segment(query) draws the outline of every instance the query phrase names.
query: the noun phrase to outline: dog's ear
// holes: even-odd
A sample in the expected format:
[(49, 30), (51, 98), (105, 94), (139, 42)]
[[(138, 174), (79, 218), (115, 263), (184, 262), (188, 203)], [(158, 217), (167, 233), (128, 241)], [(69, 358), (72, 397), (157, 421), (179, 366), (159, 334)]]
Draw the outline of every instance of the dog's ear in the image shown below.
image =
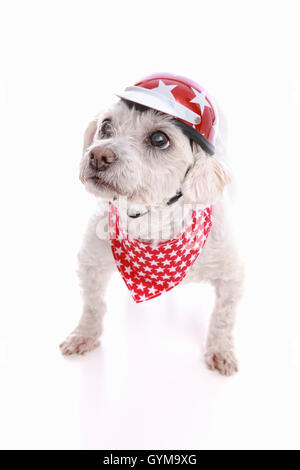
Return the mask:
[(84, 154), (86, 150), (91, 144), (94, 138), (96, 132), (98, 119), (98, 117), (97, 115), (94, 119), (89, 122), (84, 133), (83, 151), (83, 155)]
[(195, 163), (188, 172), (184, 180), (182, 187), (182, 190), (186, 203), (196, 203), (205, 206), (215, 203), (217, 199), (221, 196), (226, 185), (231, 182), (231, 178), (226, 167), (213, 156), (209, 156), (203, 153), (199, 153), (196, 157)]

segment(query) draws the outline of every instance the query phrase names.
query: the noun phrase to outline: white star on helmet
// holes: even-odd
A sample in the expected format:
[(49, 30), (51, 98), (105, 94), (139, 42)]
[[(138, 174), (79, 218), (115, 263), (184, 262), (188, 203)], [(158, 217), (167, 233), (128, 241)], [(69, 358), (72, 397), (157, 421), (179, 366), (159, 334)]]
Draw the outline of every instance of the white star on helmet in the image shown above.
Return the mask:
[(206, 99), (206, 97), (204, 93), (203, 92), (199, 93), (198, 91), (193, 88), (192, 89), (195, 94), (195, 97), (191, 100), (189, 101), (192, 103), (198, 103), (200, 106), (201, 111), (201, 115), (203, 115), (204, 108), (207, 107), (211, 108), (210, 104), (209, 103)]

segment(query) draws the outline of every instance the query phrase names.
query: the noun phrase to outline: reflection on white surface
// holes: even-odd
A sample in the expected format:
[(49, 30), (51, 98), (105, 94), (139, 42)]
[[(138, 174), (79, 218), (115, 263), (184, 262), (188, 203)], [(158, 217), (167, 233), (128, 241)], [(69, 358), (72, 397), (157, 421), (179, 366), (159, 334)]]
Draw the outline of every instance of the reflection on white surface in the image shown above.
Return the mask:
[[(75, 283), (69, 310), (51, 318), (51, 310), (57, 309), (56, 300), (50, 298), (41, 315), (37, 309), (31, 317), (25, 336), (22, 328), (26, 321), (19, 314), (19, 325), (14, 334), (14, 341), (9, 342), (6, 361), (1, 363), (1, 447), (24, 448), (167, 449), (238, 448), (289, 446), (297, 445), (297, 435), (290, 426), (299, 418), (298, 398), (300, 369), (291, 358), (291, 345), (286, 334), (279, 350), (276, 346), (278, 335), (282, 335), (281, 320), (274, 315), (272, 333), (267, 346), (262, 332), (269, 320), (269, 314), (266, 309), (265, 318), (253, 308), (253, 300), (248, 296), (241, 305), (240, 316), (236, 330), (237, 351), (241, 364), (240, 374), (228, 379), (206, 370), (202, 356), (206, 327), (213, 300), (212, 291), (209, 286), (192, 285), (175, 289), (169, 294), (142, 304), (136, 304), (132, 301), (120, 276), (116, 275), (109, 289), (109, 305), (101, 347), (83, 357), (63, 358), (58, 349), (58, 342), (75, 319), (71, 307), (79, 313)], [(7, 320), (7, 327), (14, 328), (15, 319)], [(28, 333), (28, 327), (34, 327), (36, 334)]]

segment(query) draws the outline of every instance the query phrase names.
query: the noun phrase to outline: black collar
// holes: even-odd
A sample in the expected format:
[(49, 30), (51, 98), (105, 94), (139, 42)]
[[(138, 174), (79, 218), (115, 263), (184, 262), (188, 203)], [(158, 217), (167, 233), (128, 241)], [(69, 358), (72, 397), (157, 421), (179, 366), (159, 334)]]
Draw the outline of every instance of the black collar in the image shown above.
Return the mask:
[(177, 200), (181, 198), (183, 194), (182, 194), (181, 190), (177, 192), (176, 195), (169, 199), (167, 203), (165, 203), (169, 206), (176, 202), (177, 202)]
[[(168, 200), (166, 204), (168, 206), (169, 206), (173, 204), (179, 200), (182, 196), (183, 195), (181, 190), (178, 190), (175, 195)], [(138, 218), (148, 213), (148, 209), (146, 212), (140, 213), (137, 212), (136, 214), (132, 215), (126, 214), (131, 218)], [(191, 148), (193, 151), (193, 142), (191, 138), (190, 141)], [(186, 176), (189, 171), (191, 167), (192, 166), (189, 166), (186, 171), (185, 176)]]
[[(176, 195), (171, 198), (167, 201), (166, 205), (169, 206), (173, 204), (179, 200), (182, 196), (183, 195), (180, 189), (179, 191), (177, 191)], [(131, 215), (128, 214), (128, 217), (133, 218), (135, 219), (147, 214), (149, 212), (147, 211), (148, 212), (138, 213), (139, 212), (135, 213), (137, 214)]]

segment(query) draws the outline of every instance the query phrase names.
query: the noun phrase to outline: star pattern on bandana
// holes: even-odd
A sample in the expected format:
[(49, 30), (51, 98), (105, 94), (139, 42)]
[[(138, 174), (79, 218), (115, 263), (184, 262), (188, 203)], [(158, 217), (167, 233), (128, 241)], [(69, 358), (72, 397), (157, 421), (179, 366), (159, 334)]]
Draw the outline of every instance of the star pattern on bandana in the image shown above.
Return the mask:
[(152, 243), (130, 238), (127, 232), (121, 227), (119, 214), (116, 206), (110, 202), (109, 219), (109, 228), (111, 248), (118, 269), (135, 302), (139, 303), (156, 297), (178, 285), (185, 277), (189, 269), (196, 260), (205, 244), (212, 224), (211, 219), (212, 207), (192, 211), (191, 219), (184, 230), (175, 238), (167, 241)]

